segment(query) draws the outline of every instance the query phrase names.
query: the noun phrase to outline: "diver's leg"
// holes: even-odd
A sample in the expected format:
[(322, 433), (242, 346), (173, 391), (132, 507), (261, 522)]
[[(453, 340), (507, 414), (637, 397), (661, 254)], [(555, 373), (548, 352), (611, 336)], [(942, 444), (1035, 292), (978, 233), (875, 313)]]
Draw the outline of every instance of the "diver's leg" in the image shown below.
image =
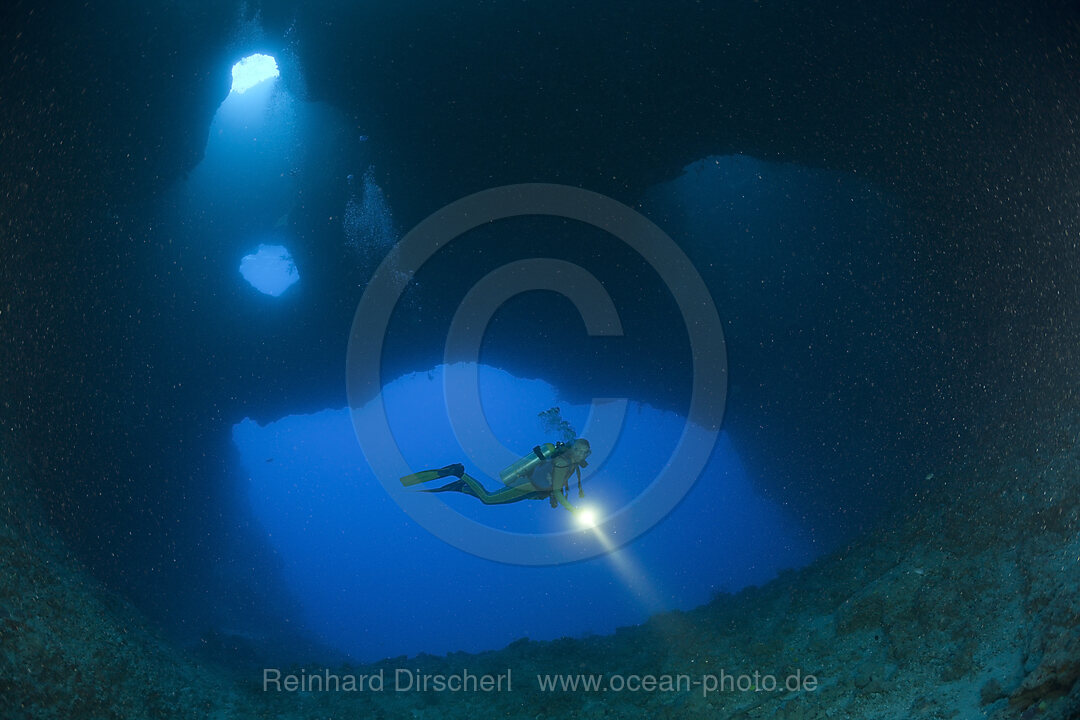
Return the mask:
[(469, 488), (469, 494), (473, 494), (485, 504), (490, 505), (504, 504), (518, 501), (530, 496), (537, 490), (530, 483), (524, 483), (514, 486), (506, 487), (494, 492), (488, 492), (480, 483), (470, 476), (466, 474), (462, 476), (462, 480)]
[(504, 488), (495, 492), (489, 492), (479, 481), (467, 474), (463, 473), (459, 480), (441, 487), (422, 491), (427, 492), (438, 492), (455, 491), (476, 497), (482, 502), (487, 505), (505, 504), (521, 500), (535, 492), (535, 488), (528, 485)]
[(469, 494), (468, 489), (463, 480), (458, 480), (439, 487), (431, 488), (420, 488), (420, 492), (434, 493), (447, 492), (461, 492)]

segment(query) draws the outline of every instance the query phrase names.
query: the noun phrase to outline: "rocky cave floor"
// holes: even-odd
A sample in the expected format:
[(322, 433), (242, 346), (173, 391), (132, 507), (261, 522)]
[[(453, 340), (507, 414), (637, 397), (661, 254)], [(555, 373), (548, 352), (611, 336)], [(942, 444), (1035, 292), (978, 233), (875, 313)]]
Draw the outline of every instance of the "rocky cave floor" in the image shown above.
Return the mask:
[[(668, 613), (610, 636), (540, 642), (520, 640), (497, 652), (393, 659), (365, 667), (282, 669), (286, 672), (333, 673), (340, 678), (384, 675), (383, 691), (263, 691), (261, 672), (219, 668), (170, 645), (125, 603), (101, 588), (20, 496), (18, 475), (5, 465), (0, 491), (0, 698), (10, 718), (277, 718), (580, 718), (897, 718), (966, 718), (1062, 720), (1080, 715), (1080, 440), (1058, 449), (988, 466), (938, 471), (931, 491), (912, 499), (911, 511), (890, 530), (878, 530), (801, 570), (786, 572), (767, 585), (721, 596), (694, 611)], [(513, 674), (509, 692), (394, 691), (393, 675), (399, 667), (418, 674)], [(555, 672), (602, 676), (605, 683), (625, 685), (621, 690), (542, 692), (535, 676)], [(789, 692), (784, 686), (795, 672), (815, 677), (816, 685)], [(755, 671), (777, 678), (777, 688), (746, 686)], [(701, 679), (726, 677), (727, 686), (706, 691)], [(650, 691), (626, 689), (651, 676), (659, 685)], [(1060, 435), (1080, 439), (1080, 425), (1070, 424)]]

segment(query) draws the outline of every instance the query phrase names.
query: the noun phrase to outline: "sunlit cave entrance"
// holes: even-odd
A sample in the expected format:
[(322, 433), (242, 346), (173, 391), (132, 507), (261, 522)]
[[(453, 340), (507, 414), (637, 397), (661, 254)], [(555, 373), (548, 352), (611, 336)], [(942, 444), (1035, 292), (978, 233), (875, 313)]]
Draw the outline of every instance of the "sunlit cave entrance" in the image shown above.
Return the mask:
[(276, 312), (295, 303), (304, 294), (305, 283), (315, 278), (304, 265), (316, 247), (322, 255), (335, 254), (356, 268), (371, 270), (387, 255), (399, 232), (382, 189), (378, 185), (367, 154), (368, 134), (354, 123), (348, 125), (335, 108), (303, 99), (303, 88), (293, 88), (286, 79), (298, 84), (299, 71), (262, 52), (240, 58), (231, 68), (231, 89), (221, 103), (211, 123), (203, 160), (171, 192), (168, 209), (177, 234), (189, 244), (176, 262), (189, 268), (194, 258), (205, 265), (199, 271), (217, 282), (214, 295), (266, 298), (257, 311)]
[(301, 289), (304, 269), (294, 254), (296, 240), (292, 217), (299, 202), (299, 168), (304, 159), (304, 137), (311, 129), (305, 104), (297, 100), (281, 80), (278, 62), (268, 54), (256, 53), (239, 59), (231, 69), (232, 83), (211, 124), (203, 160), (174, 191), (172, 201), (176, 206), (177, 221), (197, 256), (209, 265), (202, 271), (235, 294), (246, 287), (249, 292), (286, 301)]
[(255, 53), (242, 59), (232, 67), (232, 78), (231, 93), (242, 94), (260, 84), (268, 82), (281, 75), (275, 57), (259, 53)]
[[(721, 436), (701, 479), (677, 509), (650, 532), (612, 555), (555, 567), (520, 567), (475, 557), (432, 536), (395, 505), (364, 459), (347, 409), (331, 409), (317, 414), (288, 416), (263, 427), (247, 419), (234, 427), (233, 436), (242, 457), (251, 509), (283, 563), (285, 579), (304, 605), (307, 622), (323, 641), (364, 660), (408, 654), (495, 649), (523, 637), (541, 640), (615, 631), (616, 627), (641, 623), (654, 612), (700, 606), (717, 593), (767, 581), (781, 569), (803, 565), (817, 552), (785, 511), (755, 492), (728, 437)], [(630, 503), (658, 473), (682, 430), (682, 417), (633, 402), (615, 448), (599, 467), (585, 475), (582, 502), (603, 513)], [(394, 434), (405, 457), (419, 469), (461, 461), (493, 487), (496, 483), (464, 455), (442, 402), (444, 365), (427, 372), (408, 375), (388, 383), (382, 392)], [(525, 451), (546, 439), (559, 439), (541, 414), (556, 407), (570, 427), (582, 428), (588, 408), (566, 402), (548, 382), (518, 378), (497, 368), (479, 367), (481, 397), (487, 418), (503, 446)], [(505, 506), (484, 506), (469, 496), (428, 495), (478, 523), (520, 532), (555, 532), (573, 526), (571, 514), (536, 500)]]
[(264, 294), (277, 297), (299, 280), (299, 275), (289, 251), (283, 246), (260, 244), (254, 252), (243, 257), (240, 263), (239, 272), (253, 288)]

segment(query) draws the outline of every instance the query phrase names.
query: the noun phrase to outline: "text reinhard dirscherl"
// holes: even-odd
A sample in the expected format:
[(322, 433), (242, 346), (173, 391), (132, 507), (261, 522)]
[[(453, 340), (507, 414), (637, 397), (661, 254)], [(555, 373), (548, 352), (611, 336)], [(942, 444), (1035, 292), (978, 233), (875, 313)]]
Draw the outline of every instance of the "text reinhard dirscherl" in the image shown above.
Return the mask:
[[(814, 692), (820, 684), (816, 676), (797, 670), (783, 677), (757, 671), (736, 675), (722, 671), (693, 676), (688, 674), (556, 674), (535, 676), (539, 692), (579, 693), (666, 692), (682, 693), (696, 691), (705, 696), (715, 693), (740, 692)], [(382, 668), (367, 674), (334, 673), (329, 670), (284, 673), (279, 669), (267, 668), (263, 670), (263, 692), (363, 692), (370, 693), (393, 692), (509, 692), (513, 690), (511, 669), (496, 673), (478, 673), (465, 669), (447, 673), (426, 673), (419, 670), (398, 668), (390, 672)]]
[(309, 672), (304, 670), (287, 674), (276, 668), (265, 668), (263, 672), (263, 690), (279, 692), (475, 692), (508, 692), (512, 690), (511, 671), (508, 667), (504, 673), (492, 673), (478, 674), (466, 669), (451, 673), (424, 673), (418, 670), (396, 668), (391, 675), (381, 668), (369, 674), (332, 673), (328, 670)]

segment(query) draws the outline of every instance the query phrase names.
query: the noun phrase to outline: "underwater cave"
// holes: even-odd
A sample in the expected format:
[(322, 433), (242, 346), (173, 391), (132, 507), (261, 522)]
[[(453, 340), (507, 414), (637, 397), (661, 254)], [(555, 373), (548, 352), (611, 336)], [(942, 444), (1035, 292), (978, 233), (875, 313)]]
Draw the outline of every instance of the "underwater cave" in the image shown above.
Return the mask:
[(1074, 3), (710, 3), (312, 3), (230, 0), (209, 5), (17, 2), (0, 21), (0, 249), (0, 716), (19, 718), (447, 717), (1080, 718), (1080, 407), (1079, 243), (1080, 11)]

